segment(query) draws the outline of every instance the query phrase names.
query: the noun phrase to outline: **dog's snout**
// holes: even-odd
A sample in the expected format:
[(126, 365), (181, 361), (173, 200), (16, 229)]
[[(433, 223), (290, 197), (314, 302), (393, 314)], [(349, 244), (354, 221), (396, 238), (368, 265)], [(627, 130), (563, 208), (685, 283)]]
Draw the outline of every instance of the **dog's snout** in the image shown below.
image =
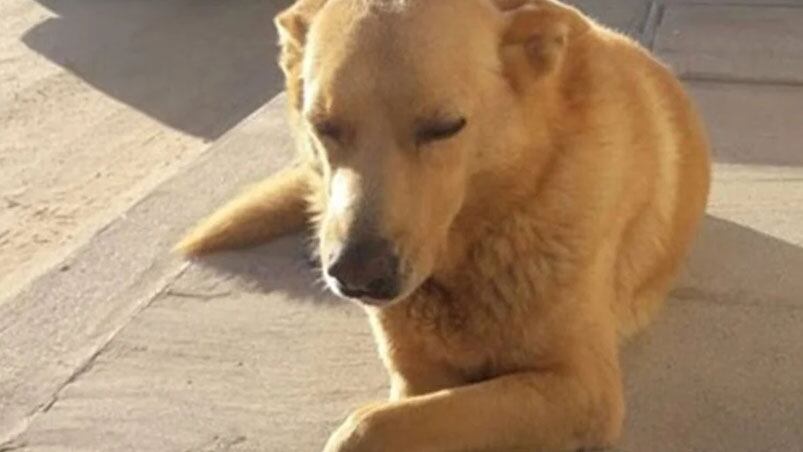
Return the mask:
[(326, 271), (329, 276), (337, 282), (339, 291), (344, 295), (351, 298), (369, 298), (377, 300), (389, 300), (395, 298), (399, 292), (399, 260), (390, 242), (383, 239), (370, 239), (352, 242), (342, 247), (331, 256), (330, 263)]

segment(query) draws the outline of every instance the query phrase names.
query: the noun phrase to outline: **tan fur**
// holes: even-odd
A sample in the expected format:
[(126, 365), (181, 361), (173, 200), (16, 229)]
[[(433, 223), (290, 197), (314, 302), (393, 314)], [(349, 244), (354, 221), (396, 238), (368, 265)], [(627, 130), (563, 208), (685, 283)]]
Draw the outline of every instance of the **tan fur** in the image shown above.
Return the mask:
[(186, 255), (199, 255), (221, 250), (245, 247), (268, 241), (277, 237), (300, 230), (309, 223), (308, 206), (306, 200), (310, 193), (312, 176), (306, 167), (293, 167), (285, 170), (262, 182), (251, 187), (198, 225), (179, 242), (176, 249)]
[[(324, 449), (328, 452), (567, 450), (609, 445), (620, 436), (624, 411), (617, 341), (645, 326), (665, 297), (703, 213), (709, 185), (708, 146), (702, 126), (679, 82), (635, 42), (593, 23), (576, 10), (554, 1), (491, 0), (302, 0), (278, 18), (284, 49), (282, 57), (300, 146), (316, 169), (306, 172), (312, 193), (306, 193), (284, 176), (275, 177), (222, 212), (183, 243), (185, 251), (200, 252), (271, 237), (299, 225), (302, 199), (312, 199), (323, 264), (330, 248), (368, 225), (392, 239), (405, 264), (405, 295), (383, 308), (366, 307), (382, 358), (391, 376), (391, 400), (355, 411), (332, 436)], [(412, 124), (433, 112), (467, 117), (466, 128), (453, 138), (423, 145), (411, 139)], [(315, 128), (323, 119), (341, 124), (336, 143)]]

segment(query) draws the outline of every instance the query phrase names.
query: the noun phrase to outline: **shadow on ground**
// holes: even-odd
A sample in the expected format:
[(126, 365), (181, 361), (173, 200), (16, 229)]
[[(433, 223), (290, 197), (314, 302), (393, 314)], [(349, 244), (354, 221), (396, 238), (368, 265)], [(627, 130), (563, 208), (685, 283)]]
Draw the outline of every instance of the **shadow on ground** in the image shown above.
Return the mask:
[(629, 412), (623, 451), (659, 450), (664, 451), (695, 450), (718, 451), (747, 450), (791, 450), (803, 443), (803, 430), (792, 425), (803, 416), (803, 380), (797, 378), (803, 365), (803, 343), (799, 340), (803, 323), (803, 249), (733, 222), (708, 216), (688, 263), (688, 268), (655, 324), (625, 347), (623, 355)]
[[(300, 235), (293, 235), (253, 249), (219, 253), (198, 259), (195, 263), (204, 271), (214, 273), (206, 280), (210, 281), (234, 281), (238, 290), (251, 293), (268, 294), (279, 292), (287, 295), (289, 299), (299, 302), (311, 302), (332, 305), (346, 305), (344, 301), (333, 296), (327, 289), (319, 277), (320, 272), (318, 265), (309, 249), (306, 236)], [(215, 293), (215, 289), (205, 288), (202, 293)], [(226, 282), (226, 286), (232, 285)]]
[(707, 215), (687, 263), (687, 269), (680, 279), (672, 295), (677, 298), (701, 297), (724, 304), (754, 304), (764, 307), (803, 307), (803, 248), (727, 220)]
[(174, 128), (211, 140), (220, 136), (280, 91), (283, 79), (275, 61), (276, 41), (272, 18), (291, 0), (221, 2), (217, 0), (196, 0), (135, 2), (114, 0), (36, 0), (59, 16), (35, 26), (24, 35), (23, 42), (35, 51), (80, 77), (99, 90)]

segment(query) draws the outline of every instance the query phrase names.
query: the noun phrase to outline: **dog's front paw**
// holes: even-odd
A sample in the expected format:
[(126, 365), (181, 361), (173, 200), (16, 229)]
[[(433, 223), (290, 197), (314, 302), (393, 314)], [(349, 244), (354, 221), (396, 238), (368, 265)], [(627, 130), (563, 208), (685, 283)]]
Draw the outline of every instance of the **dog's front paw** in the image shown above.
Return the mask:
[(386, 449), (382, 447), (382, 440), (380, 430), (380, 425), (378, 411), (374, 406), (369, 406), (354, 412), (332, 433), (324, 448), (323, 452), (386, 452)]

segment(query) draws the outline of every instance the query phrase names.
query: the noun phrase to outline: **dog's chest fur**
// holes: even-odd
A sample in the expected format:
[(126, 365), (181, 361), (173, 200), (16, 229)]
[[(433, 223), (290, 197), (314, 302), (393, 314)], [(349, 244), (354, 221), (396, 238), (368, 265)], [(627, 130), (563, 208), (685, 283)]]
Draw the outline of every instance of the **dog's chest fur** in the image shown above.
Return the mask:
[(546, 319), (553, 313), (547, 301), (551, 291), (571, 274), (575, 259), (576, 243), (571, 231), (543, 224), (538, 216), (527, 210), (511, 215), (483, 232), (481, 239), (471, 241), (453, 275), (444, 281), (432, 278), (408, 299), (374, 314), (374, 328), (382, 357), (390, 370), (404, 374), (406, 367), (434, 366), (447, 369), (466, 383), (521, 369), (537, 361), (554, 345), (549, 343), (551, 332), (542, 327), (553, 323)]

